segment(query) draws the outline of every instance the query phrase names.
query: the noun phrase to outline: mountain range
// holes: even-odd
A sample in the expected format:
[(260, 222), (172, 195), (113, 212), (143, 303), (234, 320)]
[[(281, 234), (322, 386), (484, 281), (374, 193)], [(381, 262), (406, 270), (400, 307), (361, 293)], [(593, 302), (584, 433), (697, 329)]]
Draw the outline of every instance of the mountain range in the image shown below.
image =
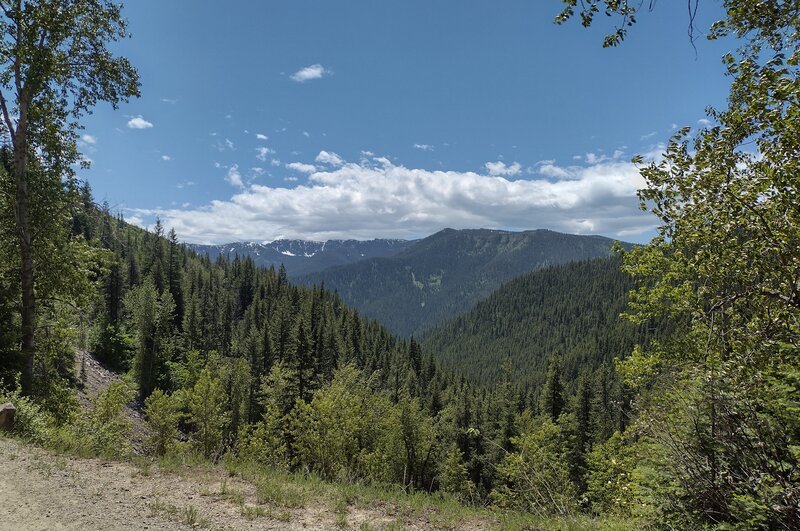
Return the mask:
[(270, 242), (238, 242), (216, 245), (187, 244), (188, 248), (201, 255), (208, 254), (212, 261), (221, 255), (226, 258), (250, 256), (256, 265), (266, 267), (284, 265), (290, 278), (321, 271), (331, 267), (350, 264), (361, 260), (392, 255), (401, 252), (416, 242), (412, 240), (388, 239), (376, 239), (363, 241), (355, 240), (331, 240), (323, 242), (315, 241), (278, 239)]
[(378, 256), (296, 277), (294, 282), (310, 285), (323, 283), (328, 289), (337, 291), (344, 301), (369, 317), (377, 320), (399, 335), (406, 336), (418, 335), (433, 326), (470, 308), (496, 290), (503, 284), (525, 273), (546, 267), (569, 262), (611, 256), (614, 240), (605, 237), (563, 234), (548, 230), (535, 230), (520, 232), (482, 229), (468, 230), (445, 229), (424, 239), (407, 243), (406, 247), (397, 253)]

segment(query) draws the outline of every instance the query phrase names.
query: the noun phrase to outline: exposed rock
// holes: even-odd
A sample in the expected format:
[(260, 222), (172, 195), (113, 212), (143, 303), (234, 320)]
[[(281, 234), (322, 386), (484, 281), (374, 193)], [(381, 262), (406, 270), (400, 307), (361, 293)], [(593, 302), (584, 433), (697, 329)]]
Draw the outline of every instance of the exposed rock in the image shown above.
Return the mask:
[(16, 413), (16, 409), (14, 405), (10, 403), (4, 403), (0, 408), (0, 430), (10, 431), (13, 427)]

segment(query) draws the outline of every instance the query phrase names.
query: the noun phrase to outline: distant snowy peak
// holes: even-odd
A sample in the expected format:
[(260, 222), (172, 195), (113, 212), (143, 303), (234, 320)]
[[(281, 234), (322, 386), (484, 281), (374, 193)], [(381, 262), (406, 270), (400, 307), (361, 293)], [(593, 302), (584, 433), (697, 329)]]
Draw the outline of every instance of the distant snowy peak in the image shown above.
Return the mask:
[(221, 255), (231, 259), (237, 256), (241, 258), (249, 256), (258, 265), (266, 267), (284, 265), (291, 277), (321, 271), (330, 267), (345, 265), (366, 259), (390, 256), (405, 250), (414, 241), (392, 239), (356, 240), (329, 240), (324, 242), (304, 240), (279, 239), (272, 241), (262, 241), (236, 242), (219, 245), (200, 245), (190, 244), (189, 248), (200, 254), (208, 254), (212, 260)]

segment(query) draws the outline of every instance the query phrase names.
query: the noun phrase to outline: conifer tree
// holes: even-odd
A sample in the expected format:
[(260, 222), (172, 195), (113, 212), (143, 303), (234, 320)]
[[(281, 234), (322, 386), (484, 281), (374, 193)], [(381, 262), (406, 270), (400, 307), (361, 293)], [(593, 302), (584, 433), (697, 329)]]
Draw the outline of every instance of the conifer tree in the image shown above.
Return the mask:
[(540, 410), (542, 414), (548, 417), (554, 422), (556, 422), (564, 408), (565, 404), (561, 379), (561, 373), (559, 364), (556, 359), (552, 359), (549, 364), (546, 379), (542, 390), (540, 402)]
[(182, 281), (183, 275), (183, 249), (178, 241), (177, 234), (172, 227), (168, 234), (167, 239), (169, 248), (168, 255), (168, 262), (167, 279), (168, 289), (172, 297), (175, 304), (175, 326), (179, 329), (183, 327), (184, 305), (184, 298)]

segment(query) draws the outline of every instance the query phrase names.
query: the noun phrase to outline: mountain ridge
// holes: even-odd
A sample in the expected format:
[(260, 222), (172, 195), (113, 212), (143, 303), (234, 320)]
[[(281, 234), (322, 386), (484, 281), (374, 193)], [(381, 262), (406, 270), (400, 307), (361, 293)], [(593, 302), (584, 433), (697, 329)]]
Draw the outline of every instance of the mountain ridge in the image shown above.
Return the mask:
[(402, 251), (390, 256), (376, 257), (297, 277), (295, 281), (307, 285), (324, 283), (327, 288), (337, 291), (344, 301), (371, 318), (376, 319), (396, 333), (405, 336), (417, 335), (433, 325), (468, 309), (500, 287), (503, 283), (530, 271), (567, 262), (611, 256), (614, 240), (601, 236), (571, 235), (543, 229), (516, 232), (490, 229), (444, 229), (428, 237), (417, 241)]
[(294, 239), (281, 239), (259, 242), (255, 241), (235, 242), (215, 245), (187, 244), (188, 248), (201, 255), (208, 254), (211, 261), (221, 255), (227, 258), (251, 256), (257, 266), (267, 267), (284, 265), (290, 277), (313, 273), (332, 267), (350, 264), (360, 260), (396, 254), (413, 244), (415, 240), (390, 239), (375, 239), (369, 240), (356, 240), (352, 239), (319, 241)]

